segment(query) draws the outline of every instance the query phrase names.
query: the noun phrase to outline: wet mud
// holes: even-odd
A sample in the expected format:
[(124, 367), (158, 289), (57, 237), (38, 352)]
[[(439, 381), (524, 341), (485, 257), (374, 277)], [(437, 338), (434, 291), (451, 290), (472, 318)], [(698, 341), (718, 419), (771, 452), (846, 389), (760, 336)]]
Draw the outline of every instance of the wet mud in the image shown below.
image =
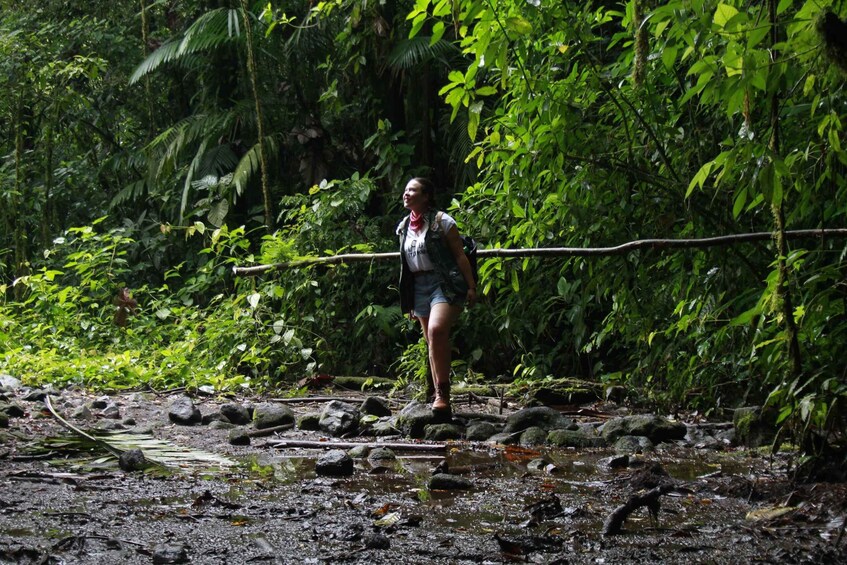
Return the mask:
[[(227, 429), (173, 425), (163, 415), (164, 398), (136, 393), (114, 398), (134, 426), (121, 432), (166, 441), (177, 449), (215, 455), (205, 460), (128, 472), (120, 469), (114, 457), (87, 450), (37, 402), (18, 402), (26, 414), (11, 420), (0, 449), (0, 563), (405, 563), (847, 563), (845, 532), (847, 489), (843, 483), (793, 484), (787, 455), (771, 457), (743, 449), (700, 450), (669, 444), (647, 454), (621, 458), (609, 450), (527, 448), (457, 441), (438, 451), (397, 452), (394, 460), (355, 459), (353, 475), (337, 478), (316, 473), (316, 462), (326, 449), (276, 448), (270, 438), (255, 439), (250, 446), (230, 446)], [(657, 485), (671, 485), (653, 504), (629, 512), (616, 535), (604, 535), (604, 527), (613, 511)], [(457, 489), (433, 488), (432, 476), (440, 471), (463, 480)], [(290, 431), (281, 437), (335, 441), (316, 432)], [(64, 407), (72, 406), (71, 393), (63, 393)]]

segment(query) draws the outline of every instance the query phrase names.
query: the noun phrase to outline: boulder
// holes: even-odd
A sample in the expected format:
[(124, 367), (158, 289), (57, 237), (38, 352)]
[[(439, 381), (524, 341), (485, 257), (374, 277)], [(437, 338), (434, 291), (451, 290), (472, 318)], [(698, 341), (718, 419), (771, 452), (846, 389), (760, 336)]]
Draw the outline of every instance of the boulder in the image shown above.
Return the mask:
[(252, 413), (246, 406), (236, 403), (225, 403), (220, 408), (220, 414), (226, 418), (230, 423), (238, 425), (247, 425), (252, 419)]
[(343, 450), (330, 450), (318, 458), (316, 462), (315, 470), (318, 475), (331, 476), (349, 476), (353, 474), (354, 468), (354, 463), (352, 458)]
[(442, 473), (431, 477), (428, 484), (429, 490), (468, 490), (473, 488), (473, 483), (468, 479), (460, 476)]
[(255, 405), (253, 413), (253, 424), (256, 429), (264, 429), (294, 423), (295, 419), (294, 415), (291, 409), (282, 404), (266, 402)]
[(359, 424), (359, 413), (357, 409), (346, 403), (339, 401), (331, 401), (325, 405), (319, 420), (319, 425), (320, 429), (333, 436), (338, 437), (357, 431)]
[(644, 436), (636, 436), (628, 435), (619, 437), (614, 443), (613, 448), (616, 454), (633, 454), (650, 452), (654, 450), (654, 445), (648, 437)]
[(564, 429), (553, 430), (549, 432), (546, 439), (549, 444), (558, 447), (587, 448), (601, 448), (606, 446), (606, 441), (600, 436), (595, 433), (590, 433), (585, 428), (576, 430)]
[(168, 411), (169, 420), (174, 423), (180, 425), (192, 425), (200, 423), (202, 418), (201, 412), (194, 404), (191, 398), (183, 395), (174, 399), (170, 404)]
[(494, 424), (489, 422), (473, 422), (467, 426), (465, 436), (468, 441), (485, 441), (495, 434), (498, 433), (500, 428)]
[(367, 397), (362, 403), (358, 410), (363, 414), (370, 415), (379, 417), (390, 416), (392, 412), (386, 400), (378, 397)]
[(649, 438), (653, 444), (669, 441), (684, 439), (688, 430), (683, 422), (675, 422), (656, 415), (646, 414), (615, 418), (602, 425), (602, 436), (608, 443), (612, 444), (619, 438), (625, 436), (641, 436)]
[(298, 429), (306, 431), (315, 431), (320, 430), (320, 423), (321, 413), (317, 412), (309, 412), (297, 417), (296, 426)]
[(758, 406), (753, 406), (735, 409), (733, 416), (733, 424), (735, 432), (735, 440), (738, 445), (754, 448), (771, 445), (776, 436), (777, 428), (775, 411), (771, 409), (764, 409)]
[(548, 432), (542, 428), (538, 427), (530, 427), (523, 431), (520, 436), (519, 445), (527, 447), (537, 446), (545, 444), (547, 440)]
[(508, 433), (521, 432), (532, 427), (537, 427), (548, 431), (553, 429), (566, 428), (574, 422), (570, 419), (565, 417), (555, 409), (544, 406), (526, 408), (518, 411), (509, 416), (504, 429), (504, 433)]
[(423, 404), (416, 401), (412, 401), (407, 405), (396, 415), (392, 419), (390, 425), (404, 435), (418, 439), (424, 437), (426, 426), (435, 422), (435, 417), (429, 405)]
[(461, 439), (463, 435), (464, 431), (463, 427), (453, 423), (439, 423), (426, 425), (424, 429), (424, 439), (432, 441), (440, 441)]

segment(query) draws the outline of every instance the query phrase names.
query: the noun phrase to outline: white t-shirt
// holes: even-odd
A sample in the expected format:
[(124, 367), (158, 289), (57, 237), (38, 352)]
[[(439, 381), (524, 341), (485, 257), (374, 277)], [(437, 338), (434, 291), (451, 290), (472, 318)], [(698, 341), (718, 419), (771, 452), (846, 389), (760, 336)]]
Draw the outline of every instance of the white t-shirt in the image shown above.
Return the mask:
[[(425, 238), (429, 228), (428, 223), (425, 218), (424, 225), (420, 231), (414, 231), (409, 225), (404, 247), (404, 251), (406, 260), (411, 272), (429, 271), (435, 268), (428, 254), (425, 244)], [(455, 220), (446, 213), (442, 212), (439, 224), (441, 231), (446, 234), (451, 229), (456, 226)], [(402, 230), (405, 223), (405, 218), (400, 224), (399, 229)]]

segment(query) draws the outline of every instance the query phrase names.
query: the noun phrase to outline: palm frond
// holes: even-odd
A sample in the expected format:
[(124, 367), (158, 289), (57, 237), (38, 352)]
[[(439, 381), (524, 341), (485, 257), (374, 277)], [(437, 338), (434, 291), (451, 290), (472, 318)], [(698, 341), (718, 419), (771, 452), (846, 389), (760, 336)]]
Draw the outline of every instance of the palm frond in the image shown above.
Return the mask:
[(182, 39), (175, 39), (167, 42), (148, 55), (144, 61), (134, 70), (128, 83), (133, 84), (162, 65), (172, 61), (176, 61), (195, 53), (210, 50), (229, 42), (240, 35), (240, 30), (238, 24), (238, 13), (236, 9), (218, 8), (201, 15), (185, 32)]
[(146, 192), (146, 181), (142, 179), (129, 184), (119, 191), (113, 198), (110, 204), (111, 209), (124, 203), (137, 200)]
[(206, 147), (206, 140), (203, 140), (200, 145), (189, 167), (184, 184), (180, 203), (179, 218), (180, 222), (182, 222), (187, 204), (188, 196), (194, 176), (198, 169)]
[[(241, 159), (233, 174), (233, 182), (236, 188), (236, 193), (240, 196), (243, 192), (245, 187), (254, 173), (260, 169), (260, 146), (258, 142), (249, 149)], [(266, 136), (264, 140), (265, 146), (269, 154), (276, 154), (277, 150), (277, 142), (275, 136)]]
[(430, 37), (422, 36), (417, 36), (411, 39), (404, 39), (397, 44), (387, 58), (387, 66), (396, 72), (412, 69), (417, 67), (423, 63), (438, 60), (445, 60), (460, 55), (461, 51), (452, 43), (442, 39), (430, 46)]

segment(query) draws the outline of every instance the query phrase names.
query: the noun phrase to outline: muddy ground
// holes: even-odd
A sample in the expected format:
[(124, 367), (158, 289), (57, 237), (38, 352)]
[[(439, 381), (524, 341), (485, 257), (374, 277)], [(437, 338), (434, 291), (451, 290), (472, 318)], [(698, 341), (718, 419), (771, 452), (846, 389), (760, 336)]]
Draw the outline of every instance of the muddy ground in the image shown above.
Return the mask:
[[(847, 489), (843, 483), (792, 485), (787, 456), (772, 458), (739, 448), (705, 450), (665, 444), (654, 452), (631, 458), (626, 466), (611, 468), (611, 450), (525, 449), (478, 443), (451, 442), (445, 451), (397, 453), (397, 462), (373, 464), (358, 458), (353, 476), (338, 478), (316, 475), (315, 460), (326, 450), (271, 447), (272, 438), (254, 438), (250, 446), (231, 446), (228, 431), (207, 425), (178, 426), (167, 420), (167, 395), (133, 392), (110, 397), (120, 414), (72, 422), (87, 429), (123, 428), (167, 441), (199, 459), (199, 450), (227, 458), (233, 465), (199, 464), (126, 472), (100, 453), (77, 451), (76, 437), (45, 410), (44, 402), (10, 394), (8, 399), (23, 410), (0, 433), (0, 562), (5, 563), (402, 563), (846, 563), (847, 539), (842, 539)], [(614, 510), (651, 486), (644, 473), (659, 472), (656, 462), (672, 477), (674, 489), (661, 497), (657, 521), (642, 507), (628, 517), (620, 534), (603, 536), (603, 524)], [(428, 488), (434, 468), (445, 464), (474, 485), (470, 490), (441, 491)], [(80, 391), (63, 391), (52, 395), (58, 412), (67, 416), (95, 398)], [(279, 437), (335, 441), (318, 433), (291, 430)], [(204, 415), (222, 401), (209, 397), (196, 400)], [(289, 404), (295, 412), (319, 410), (317, 402)], [(547, 465), (529, 467), (539, 456), (547, 459)]]

